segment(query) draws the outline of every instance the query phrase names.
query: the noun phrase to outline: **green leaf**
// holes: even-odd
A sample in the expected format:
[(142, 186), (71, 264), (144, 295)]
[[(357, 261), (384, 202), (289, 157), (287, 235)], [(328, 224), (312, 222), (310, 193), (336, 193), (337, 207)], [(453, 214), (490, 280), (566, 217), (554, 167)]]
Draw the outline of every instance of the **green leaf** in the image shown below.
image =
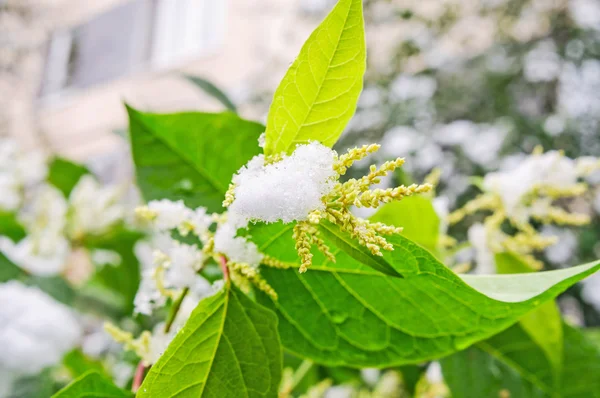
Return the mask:
[(527, 273), (534, 272), (530, 265), (523, 260), (517, 253), (509, 252), (501, 252), (494, 255), (496, 266), (497, 272), (500, 274)]
[(158, 115), (140, 112), (128, 106), (130, 125), (130, 133), (133, 158), (136, 166), (137, 182), (146, 200), (160, 199), (183, 200), (187, 206), (194, 208), (200, 206), (207, 207), (209, 212), (223, 212), (222, 203), (233, 174), (250, 159), (259, 153), (258, 138), (264, 127), (257, 123), (244, 120), (232, 113), (221, 113), (215, 114), (194, 112)]
[(47, 179), (49, 183), (57, 188), (63, 193), (67, 198), (82, 176), (90, 173), (90, 171), (85, 167), (60, 157), (56, 157), (49, 163), (49, 173)]
[(332, 147), (355, 111), (358, 98), (362, 89), (363, 77), (366, 67), (366, 55), (362, 6), (362, 0), (340, 0), (333, 10), (311, 35), (302, 48), (299, 55), (287, 72), (276, 91), (269, 111), (266, 132), (265, 155), (283, 152), (291, 153), (296, 145), (317, 139), (324, 145)]
[(53, 379), (51, 369), (44, 369), (39, 373), (20, 377), (12, 382), (10, 394), (6, 396), (2, 398), (30, 398), (49, 397), (57, 390)]
[(207, 94), (219, 101), (222, 104), (229, 110), (233, 112), (237, 113), (236, 107), (226, 94), (211, 82), (205, 79), (198, 76), (184, 75), (182, 76), (190, 82), (198, 87)]
[(46, 276), (28, 275), (23, 278), (23, 280), (27, 285), (34, 286), (40, 289), (56, 300), (68, 306), (72, 305), (76, 298), (77, 293), (71, 285), (64, 279), (60, 276)]
[(384, 259), (378, 256), (374, 256), (363, 246), (359, 244), (346, 233), (342, 232), (339, 228), (332, 224), (326, 221), (321, 224), (321, 231), (323, 235), (337, 247), (348, 253), (352, 253), (353, 257), (362, 263), (384, 274), (401, 278), (403, 277), (397, 270)]
[(0, 236), (6, 236), (15, 242), (18, 242), (26, 236), (26, 232), (24, 228), (18, 220), (15, 213), (7, 212), (0, 210)]
[[(504, 390), (513, 398), (546, 397), (577, 398), (600, 397), (600, 349), (587, 339), (581, 331), (563, 323), (564, 339), (564, 348), (561, 352), (562, 372), (557, 376), (553, 376), (553, 368), (542, 348), (531, 337), (519, 323), (499, 334), (464, 351), (441, 360), (444, 377), (454, 396), (468, 398), (497, 397), (499, 391)], [(542, 322), (538, 327), (545, 328)]]
[(105, 378), (100, 374), (94, 371), (90, 371), (75, 380), (65, 388), (54, 395), (53, 398), (126, 398), (133, 397), (133, 394), (117, 387), (110, 381)]
[(72, 377), (77, 378), (90, 371), (94, 371), (104, 376), (107, 376), (105, 369), (101, 362), (91, 358), (84, 354), (81, 349), (77, 348), (66, 354), (63, 359), (63, 364), (69, 371)]
[(436, 213), (430, 198), (423, 196), (405, 197), (402, 201), (391, 202), (384, 205), (369, 219), (373, 222), (380, 222), (399, 227), (403, 227), (403, 231), (402, 235), (414, 242), (417, 243), (435, 254), (437, 250), (439, 236), (440, 222), (439, 218)]
[(562, 370), (563, 344), (563, 331), (561, 315), (557, 304), (553, 301), (548, 301), (532, 311), (526, 314), (520, 321), (520, 326), (538, 346), (542, 349), (553, 369), (555, 376), (558, 376)]
[(3, 254), (0, 251), (0, 283), (6, 282), (10, 280), (23, 278), (27, 276), (26, 272), (11, 261)]
[(282, 356), (279, 338), (277, 334), (277, 318), (272, 312), (253, 302), (232, 285), (220, 291), (213, 296), (202, 300), (192, 314), (185, 326), (181, 329), (165, 352), (151, 369), (139, 390), (138, 397), (155, 397), (168, 398), (177, 396), (233, 398), (244, 397), (277, 397), (281, 374)]
[(411, 397), (415, 395), (416, 388), (419, 381), (423, 375), (426, 371), (426, 367), (422, 365), (405, 365), (395, 369), (402, 374), (404, 389), (409, 393)]
[(593, 344), (600, 350), (600, 328), (590, 328), (588, 329), (584, 329), (583, 332), (587, 340)]
[(106, 265), (98, 270), (89, 282), (89, 286), (99, 285), (110, 290), (118, 300), (119, 306), (124, 312), (129, 313), (133, 312), (133, 302), (139, 286), (140, 278), (139, 262), (134, 252), (134, 247), (138, 240), (142, 238), (142, 234), (136, 231), (132, 231), (122, 228), (116, 228), (109, 233), (99, 236), (88, 236), (82, 244), (89, 249), (98, 249), (111, 250), (117, 252), (121, 258), (121, 262), (118, 266)]
[(299, 263), (292, 238), (292, 225), (272, 224), (259, 224), (250, 229), (252, 239), (263, 252), (292, 267), (288, 269), (261, 267), (261, 274), (280, 296), (276, 303), (258, 292), (259, 301), (279, 315), (279, 333), (286, 348), (297, 355), (331, 366), (380, 367), (415, 363), (444, 356), (467, 347), (507, 328), (526, 313), (558, 295), (568, 287), (599, 269), (600, 262), (562, 270), (520, 275), (466, 276), (459, 277), (433, 257), (431, 253), (401, 236), (386, 237), (395, 249), (379, 258), (404, 277), (390, 277), (362, 263), (364, 253), (343, 250), (324, 237), (338, 261), (331, 263), (314, 248), (313, 266), (304, 274), (298, 274)]
[(546, 397), (545, 393), (533, 384), (524, 382), (521, 375), (517, 370), (498, 360), (477, 347), (471, 347), (441, 361), (445, 381), (453, 396), (463, 398), (495, 398), (505, 396), (513, 398), (541, 398)]

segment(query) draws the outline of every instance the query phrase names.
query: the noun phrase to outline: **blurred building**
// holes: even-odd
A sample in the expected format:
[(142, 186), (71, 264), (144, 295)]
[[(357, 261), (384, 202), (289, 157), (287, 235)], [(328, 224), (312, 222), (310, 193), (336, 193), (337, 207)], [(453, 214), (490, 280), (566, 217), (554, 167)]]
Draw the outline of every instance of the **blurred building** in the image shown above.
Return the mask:
[(113, 158), (126, 149), (122, 135), (117, 133), (126, 129), (125, 101), (140, 109), (164, 112), (195, 109), (216, 110), (223, 109), (217, 102), (183, 79), (181, 73), (201, 76), (220, 86), (238, 103), (243, 116), (261, 119), (265, 109), (254, 109), (249, 99), (256, 85), (276, 85), (303, 42), (332, 2), (327, 0), (257, 0), (250, 2), (241, 0), (98, 0), (91, 2), (72, 0), (3, 0), (0, 6), (0, 135), (13, 135), (26, 147), (41, 147), (49, 152), (86, 162), (104, 158)]

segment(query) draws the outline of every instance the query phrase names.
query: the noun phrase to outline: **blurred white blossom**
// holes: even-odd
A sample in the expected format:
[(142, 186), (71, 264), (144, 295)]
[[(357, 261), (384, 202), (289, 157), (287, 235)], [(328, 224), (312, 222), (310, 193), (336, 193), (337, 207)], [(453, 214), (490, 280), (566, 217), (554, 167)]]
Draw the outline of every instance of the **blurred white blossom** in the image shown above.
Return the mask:
[(25, 375), (34, 374), (61, 361), (63, 355), (76, 346), (79, 342), (82, 332), (79, 322), (69, 308), (57, 302), (45, 293), (35, 287), (29, 287), (15, 281), (0, 284), (0, 302), (11, 304), (0, 306), (0, 345), (2, 349), (0, 353), (0, 368), (6, 368)]
[(72, 191), (69, 197), (69, 234), (75, 238), (83, 236), (85, 234), (100, 234), (105, 232), (111, 227), (123, 219), (125, 211), (124, 207), (120, 202), (122, 192), (120, 188), (108, 186), (102, 186), (92, 175), (84, 175), (80, 179)]

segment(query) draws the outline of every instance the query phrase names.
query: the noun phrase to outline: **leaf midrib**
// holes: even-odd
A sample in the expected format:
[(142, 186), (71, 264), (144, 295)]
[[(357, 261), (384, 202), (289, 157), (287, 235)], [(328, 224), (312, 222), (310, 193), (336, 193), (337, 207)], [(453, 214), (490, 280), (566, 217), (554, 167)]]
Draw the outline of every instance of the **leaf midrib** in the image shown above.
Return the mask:
[[(327, 71), (324, 75), (318, 86), (317, 92), (313, 99), (311, 104), (302, 121), (298, 126), (298, 128), (291, 140), (290, 145), (295, 142), (302, 142), (297, 139), (300, 132), (305, 126), (306, 121), (312, 113), (315, 106), (315, 101), (319, 96), (323, 87), (324, 83), (327, 79), (330, 72), (330, 67), (335, 55), (338, 51), (341, 38), (344, 33), (345, 29), (353, 4), (354, 0), (350, 0), (350, 4), (342, 26), (344, 27), (340, 32), (336, 42), (335, 48), (331, 56), (328, 60), (327, 67)], [(283, 134), (279, 134), (277, 141), (275, 143), (274, 147), (277, 147), (283, 136)], [(311, 67), (311, 74), (316, 82), (316, 80)], [(290, 146), (284, 150), (287, 152)], [(294, 70), (295, 74), (297, 74), (297, 70)], [(296, 81), (293, 82), (297, 85)]]
[[(220, 346), (223, 335), (224, 326), (227, 316), (229, 301), (229, 294), (232, 292), (229, 290), (225, 292), (225, 297), (223, 302), (224, 310), (222, 320), (220, 326), (218, 330), (218, 338), (214, 347), (213, 353), (212, 353), (209, 366), (204, 379), (202, 388), (199, 395), (201, 398), (207, 385), (207, 381), (210, 375), (218, 347)], [(224, 289), (229, 289), (231, 286), (225, 286)]]

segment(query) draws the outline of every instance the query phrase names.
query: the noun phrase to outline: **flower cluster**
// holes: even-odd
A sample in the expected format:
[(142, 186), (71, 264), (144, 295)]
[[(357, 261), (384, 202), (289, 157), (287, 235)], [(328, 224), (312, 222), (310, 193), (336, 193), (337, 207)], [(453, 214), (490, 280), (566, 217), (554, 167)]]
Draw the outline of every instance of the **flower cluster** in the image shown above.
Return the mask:
[(59, 362), (65, 353), (72, 349), (80, 342), (82, 335), (82, 327), (72, 311), (64, 305), (59, 303), (36, 287), (27, 286), (15, 280), (0, 284), (0, 300), (3, 304), (0, 308), (0, 344), (2, 348), (0, 355), (0, 369), (24, 375), (31, 375), (36, 374), (46, 367), (51, 366)]
[[(156, 361), (185, 322), (192, 310), (200, 300), (215, 293), (223, 286), (222, 281), (216, 281), (212, 285), (200, 274), (207, 266), (219, 264), (222, 268), (225, 278), (231, 277), (240, 287), (245, 288), (252, 285), (277, 299), (276, 293), (259, 274), (257, 268), (263, 257), (254, 244), (242, 237), (236, 236), (237, 230), (223, 215), (209, 214), (203, 206), (195, 209), (188, 208), (182, 201), (170, 201), (165, 199), (152, 201), (145, 206), (138, 207), (135, 212), (140, 223), (146, 229), (147, 238), (136, 243), (135, 252), (141, 264), (141, 282), (134, 300), (134, 312), (145, 315), (152, 315), (155, 309), (164, 307), (171, 301), (172, 320), (155, 325), (152, 331), (145, 330), (137, 337), (115, 325), (109, 323), (105, 325), (105, 330), (127, 350), (133, 351), (141, 358), (144, 365), (149, 366)], [(212, 224), (216, 224), (216, 232), (211, 231)], [(186, 237), (186, 243), (181, 241)]]
[[(137, 216), (148, 229), (149, 237), (145, 240), (137, 243), (135, 250), (141, 261), (143, 270), (141, 284), (135, 299), (135, 312), (150, 315), (154, 309), (165, 305), (167, 299), (175, 299), (184, 291), (190, 290), (201, 297), (211, 292), (210, 285), (199, 274), (208, 263), (222, 264), (225, 258), (225, 266), (240, 283), (248, 282), (274, 296), (273, 291), (259, 275), (256, 269), (263, 258), (255, 244), (237, 235), (237, 228), (223, 216), (208, 214), (205, 208), (190, 209), (181, 201), (160, 200), (149, 202), (147, 206), (137, 207), (136, 212)], [(186, 238), (190, 234), (195, 238), (192, 243), (184, 243), (172, 235), (174, 231)], [(209, 229), (216, 223), (216, 230), (214, 233)]]
[(340, 156), (334, 151), (316, 142), (297, 146), (290, 156), (279, 155), (276, 161), (266, 162), (263, 155), (257, 156), (241, 169), (235, 177), (224, 202), (228, 209), (228, 219), (237, 228), (245, 227), (250, 221), (295, 223), (293, 235), (301, 262), (300, 272), (305, 272), (312, 263), (311, 246), (316, 246), (332, 262), (335, 258), (321, 237), (317, 226), (323, 219), (334, 224), (357, 240), (375, 255), (382, 256), (381, 250), (394, 250), (383, 236), (401, 232), (401, 228), (392, 227), (379, 223), (372, 223), (351, 213), (351, 206), (375, 208), (382, 204), (415, 194), (427, 192), (431, 189), (431, 184), (403, 186), (387, 189), (369, 189), (373, 185), (380, 183), (381, 179), (402, 165), (405, 161), (400, 158), (383, 163), (380, 167), (372, 166), (367, 175), (359, 179), (351, 179), (345, 182), (338, 181), (353, 164), (379, 149), (380, 145), (368, 145), (352, 149)]
[(125, 208), (120, 201), (124, 190), (115, 186), (103, 186), (91, 175), (83, 175), (67, 197), (58, 189), (44, 181), (48, 171), (47, 163), (40, 154), (24, 155), (12, 141), (0, 141), (0, 186), (3, 191), (0, 210), (16, 213), (18, 220), (25, 226), (26, 236), (17, 242), (6, 236), (0, 236), (0, 250), (9, 260), (29, 273), (45, 276), (56, 275), (67, 271), (70, 258), (83, 238), (88, 235), (100, 235), (123, 220), (125, 215)]
[[(584, 194), (589, 188), (579, 179), (600, 168), (600, 160), (588, 157), (572, 160), (556, 150), (545, 153), (538, 150), (512, 169), (487, 174), (481, 184), (484, 192), (448, 216), (449, 224), (455, 224), (468, 215), (485, 210), (494, 212), (481, 223), (474, 224), (469, 231), (469, 239), (478, 252), (478, 262), (484, 269), (493, 259), (493, 253), (507, 251), (521, 254), (534, 269), (540, 269), (543, 265), (533, 257), (532, 253), (546, 248), (556, 243), (557, 237), (540, 234), (532, 223), (577, 226), (589, 223), (589, 215), (570, 212), (559, 206), (559, 202)], [(511, 235), (504, 232), (503, 227), (505, 223), (517, 232)]]

